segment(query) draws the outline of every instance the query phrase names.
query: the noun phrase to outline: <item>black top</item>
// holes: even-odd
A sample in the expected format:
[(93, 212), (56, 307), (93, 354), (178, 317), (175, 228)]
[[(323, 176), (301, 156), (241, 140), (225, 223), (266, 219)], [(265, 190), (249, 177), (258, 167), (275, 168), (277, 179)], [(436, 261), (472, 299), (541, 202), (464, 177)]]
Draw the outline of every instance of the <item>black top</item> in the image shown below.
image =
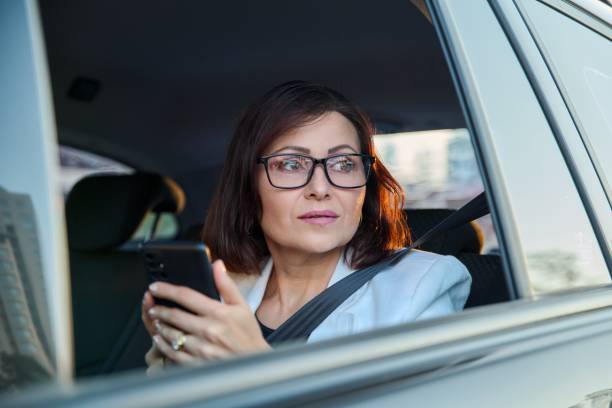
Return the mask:
[(275, 330), (268, 327), (263, 324), (255, 314), (255, 316), (257, 321), (259, 325), (263, 335), (264, 339), (267, 339), (268, 336), (272, 334)]

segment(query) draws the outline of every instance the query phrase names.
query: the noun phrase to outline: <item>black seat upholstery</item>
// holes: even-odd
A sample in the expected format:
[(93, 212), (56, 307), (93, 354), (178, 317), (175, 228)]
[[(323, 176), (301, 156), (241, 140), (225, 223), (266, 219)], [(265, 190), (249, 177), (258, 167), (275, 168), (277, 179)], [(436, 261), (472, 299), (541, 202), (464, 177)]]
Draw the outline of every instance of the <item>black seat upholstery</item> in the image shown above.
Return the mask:
[[(482, 234), (477, 224), (471, 222), (445, 232), (421, 245), (420, 249), (444, 255), (452, 255), (456, 257), (466, 266), (472, 277), (472, 288), (465, 306), (467, 308), (508, 301), (510, 298), (500, 258), (498, 255), (481, 255), (482, 243)], [(411, 209), (405, 211), (406, 218), (412, 234), (413, 240), (417, 239), (454, 212), (454, 210), (446, 209)]]
[(147, 278), (137, 245), (126, 245), (148, 212), (180, 212), (184, 205), (184, 196), (181, 189), (170, 179), (151, 173), (138, 173), (131, 175), (104, 174), (86, 177), (76, 184), (67, 198), (66, 213), (70, 258), (75, 350), (75, 367), (77, 376), (97, 374), (144, 365), (144, 351), (136, 358), (126, 358), (122, 348), (126, 348), (135, 334), (144, 329), (134, 322), (134, 315), (138, 309), (147, 283)]
[[(480, 253), (483, 242), (482, 234), (476, 224), (472, 223), (468, 223), (454, 229), (447, 231), (424, 243), (419, 249), (445, 255), (456, 255), (463, 252), (472, 253)], [(412, 234), (414, 240), (416, 240), (456, 211), (449, 209), (406, 209), (404, 213)]]
[(482, 255), (466, 253), (461, 253), (456, 256), (466, 267), (470, 272), (472, 276), (472, 285), (470, 293), (466, 303), (465, 308), (469, 308), (484, 305), (509, 301), (510, 299), (504, 275), (500, 257), (497, 255)]

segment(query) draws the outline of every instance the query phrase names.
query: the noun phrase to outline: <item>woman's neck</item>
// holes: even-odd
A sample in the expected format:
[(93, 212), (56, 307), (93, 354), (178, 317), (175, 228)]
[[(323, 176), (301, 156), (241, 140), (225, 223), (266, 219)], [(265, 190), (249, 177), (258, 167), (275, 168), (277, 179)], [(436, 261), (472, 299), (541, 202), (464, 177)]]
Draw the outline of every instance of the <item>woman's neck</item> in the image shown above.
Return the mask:
[(326, 288), (333, 274), (339, 259), (343, 252), (343, 248), (338, 248), (323, 254), (298, 254), (285, 251), (275, 251), (271, 248), (271, 253), (273, 261), (273, 268), (264, 295), (264, 299), (276, 304), (278, 314), (290, 316), (302, 306)]

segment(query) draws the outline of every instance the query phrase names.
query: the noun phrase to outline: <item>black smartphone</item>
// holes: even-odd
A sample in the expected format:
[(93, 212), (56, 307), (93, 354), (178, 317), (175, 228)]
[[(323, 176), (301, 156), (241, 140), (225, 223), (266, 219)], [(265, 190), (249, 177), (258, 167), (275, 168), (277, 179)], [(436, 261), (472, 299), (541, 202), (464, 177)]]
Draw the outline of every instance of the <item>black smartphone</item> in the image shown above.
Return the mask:
[[(220, 298), (214, 282), (211, 264), (206, 246), (202, 242), (180, 241), (151, 241), (142, 244), (141, 249), (150, 283), (158, 281), (165, 282), (175, 285), (189, 287), (211, 298), (219, 300)], [(171, 301), (155, 298), (155, 303), (163, 306), (184, 308)]]

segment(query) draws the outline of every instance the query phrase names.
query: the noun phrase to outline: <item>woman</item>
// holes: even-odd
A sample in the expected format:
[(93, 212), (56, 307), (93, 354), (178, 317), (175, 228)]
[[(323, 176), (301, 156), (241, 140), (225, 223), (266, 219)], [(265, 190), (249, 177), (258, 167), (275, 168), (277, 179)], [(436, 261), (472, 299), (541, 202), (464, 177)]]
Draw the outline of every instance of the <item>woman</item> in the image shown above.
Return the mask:
[[(374, 154), (371, 125), (364, 115), (339, 93), (326, 87), (302, 81), (292, 81), (273, 88), (245, 112), (234, 134), (219, 185), (206, 218), (203, 240), (212, 251), (214, 279), (224, 302), (216, 301), (189, 289), (162, 283), (152, 285), (143, 300), (143, 321), (155, 341), (147, 356), (148, 365), (155, 366), (164, 357), (178, 363), (225, 358), (233, 355), (271, 349), (265, 337), (323, 290), (356, 270), (381, 262), (410, 242), (410, 235), (402, 214), (404, 199), (402, 189)], [(471, 279), (465, 267), (456, 258), (419, 251), (412, 251), (397, 264), (375, 277), (346, 300), (312, 332), (309, 342), (380, 327), (449, 314), (462, 309), (468, 295)], [(154, 305), (153, 296), (176, 301), (190, 312)]]

